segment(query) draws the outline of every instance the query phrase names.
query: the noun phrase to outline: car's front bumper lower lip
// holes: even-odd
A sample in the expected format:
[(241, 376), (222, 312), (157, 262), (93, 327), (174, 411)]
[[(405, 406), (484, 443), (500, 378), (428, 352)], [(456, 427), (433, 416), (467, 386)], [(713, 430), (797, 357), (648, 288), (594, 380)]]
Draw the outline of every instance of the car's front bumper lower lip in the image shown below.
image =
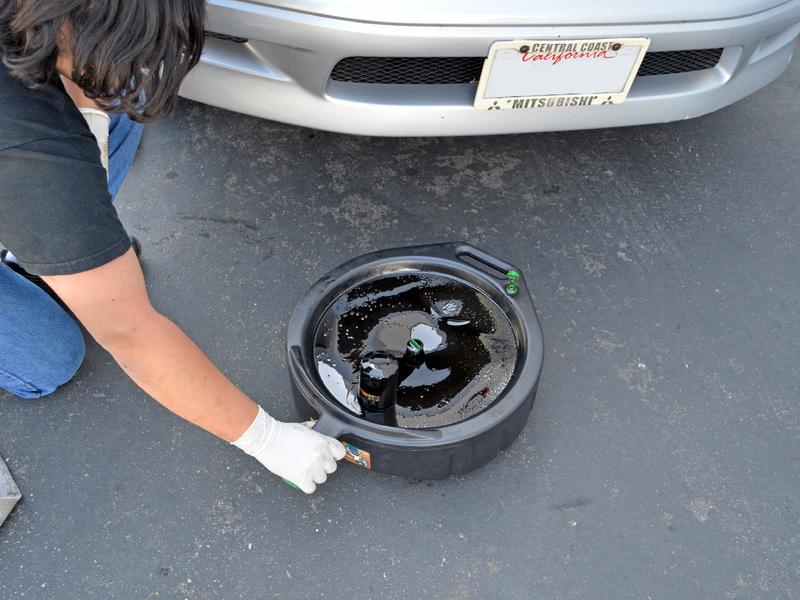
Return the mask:
[[(410, 136), (488, 134), (612, 127), (681, 120), (712, 112), (751, 94), (779, 76), (789, 65), (800, 29), (800, 0), (788, 3), (770, 11), (729, 20), (690, 23), (584, 27), (444, 27), (385, 25), (326, 18), (231, 0), (211, 0), (208, 29), (250, 40), (244, 43), (209, 38), (202, 61), (188, 77), (181, 91), (185, 97), (247, 114), (320, 129), (367, 135)], [(329, 74), (338, 60), (350, 56), (484, 56), (493, 41), (505, 39), (588, 39), (601, 37), (650, 37), (652, 51), (721, 47), (726, 49), (717, 68), (698, 72), (638, 78), (626, 102), (615, 106), (480, 111), (473, 108), (475, 85), (388, 85), (329, 82)]]

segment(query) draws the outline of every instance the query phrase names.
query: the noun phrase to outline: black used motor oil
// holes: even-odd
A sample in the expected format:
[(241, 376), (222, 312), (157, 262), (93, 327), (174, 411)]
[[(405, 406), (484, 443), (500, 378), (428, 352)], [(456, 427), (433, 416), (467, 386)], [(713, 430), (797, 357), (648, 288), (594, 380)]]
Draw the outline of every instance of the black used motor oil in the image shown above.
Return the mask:
[(324, 313), (315, 332), (314, 351), (318, 373), (327, 390), (341, 405), (354, 414), (364, 416), (356, 398), (361, 357), (373, 352), (386, 352), (402, 360), (410, 339), (420, 340), (424, 348), (424, 361), (415, 368), (406, 369), (407, 375), (401, 380), (397, 394), (396, 417), (397, 426), (407, 428), (439, 427), (462, 421), (490, 407), (508, 385), (517, 364), (517, 344), (511, 323), (500, 307), (483, 292), (460, 280), (440, 273), (412, 272), (378, 277), (356, 286), (338, 297)]

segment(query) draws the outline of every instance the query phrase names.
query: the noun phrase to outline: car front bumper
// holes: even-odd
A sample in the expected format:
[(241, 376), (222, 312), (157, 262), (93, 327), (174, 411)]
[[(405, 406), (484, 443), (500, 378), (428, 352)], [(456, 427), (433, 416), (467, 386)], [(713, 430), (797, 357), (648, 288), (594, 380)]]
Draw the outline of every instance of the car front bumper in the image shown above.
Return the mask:
[[(612, 26), (435, 26), (379, 24), (318, 16), (234, 0), (210, 0), (207, 29), (233, 38), (208, 38), (202, 59), (183, 84), (181, 93), (185, 97), (238, 112), (307, 127), (354, 134), (390, 136), (427, 136), (493, 134), (614, 127), (673, 121), (704, 115), (740, 100), (777, 78), (789, 66), (800, 29), (800, 0), (795, 0), (764, 12), (726, 20)], [(720, 61), (715, 68), (699, 71), (637, 78), (627, 100), (620, 105), (583, 107), (481, 111), (473, 108), (475, 84), (380, 84), (336, 82), (330, 79), (330, 73), (340, 59), (355, 56), (485, 56), (494, 41), (518, 39), (583, 39), (622, 37), (650, 37), (652, 52), (724, 47)]]

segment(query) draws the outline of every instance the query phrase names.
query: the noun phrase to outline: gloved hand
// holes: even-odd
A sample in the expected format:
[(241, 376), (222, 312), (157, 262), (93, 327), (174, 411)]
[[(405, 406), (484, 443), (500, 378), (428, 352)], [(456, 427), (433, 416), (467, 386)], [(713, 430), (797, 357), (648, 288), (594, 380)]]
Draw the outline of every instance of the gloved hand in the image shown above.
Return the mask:
[(313, 431), (314, 422), (298, 423), (286, 423), (275, 420), (259, 406), (259, 411), (254, 421), (239, 439), (231, 443), (255, 458), (271, 472), (293, 483), (307, 494), (313, 493), (318, 485), (326, 481), (328, 475), (334, 472), (337, 467), (336, 462), (345, 456), (344, 446), (335, 439)]

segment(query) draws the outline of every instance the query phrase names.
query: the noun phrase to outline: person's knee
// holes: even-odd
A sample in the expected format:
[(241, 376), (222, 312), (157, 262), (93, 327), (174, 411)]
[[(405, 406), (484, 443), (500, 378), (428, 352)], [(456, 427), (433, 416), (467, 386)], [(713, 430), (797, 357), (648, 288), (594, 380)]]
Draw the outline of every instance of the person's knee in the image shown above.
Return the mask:
[(0, 368), (0, 386), (20, 397), (30, 399), (40, 398), (51, 394), (74, 377), (82, 363), (85, 355), (85, 345), (80, 326), (64, 312), (63, 318), (59, 317), (58, 327), (59, 335), (48, 343), (41, 355), (27, 365), (19, 365), (12, 371)]

